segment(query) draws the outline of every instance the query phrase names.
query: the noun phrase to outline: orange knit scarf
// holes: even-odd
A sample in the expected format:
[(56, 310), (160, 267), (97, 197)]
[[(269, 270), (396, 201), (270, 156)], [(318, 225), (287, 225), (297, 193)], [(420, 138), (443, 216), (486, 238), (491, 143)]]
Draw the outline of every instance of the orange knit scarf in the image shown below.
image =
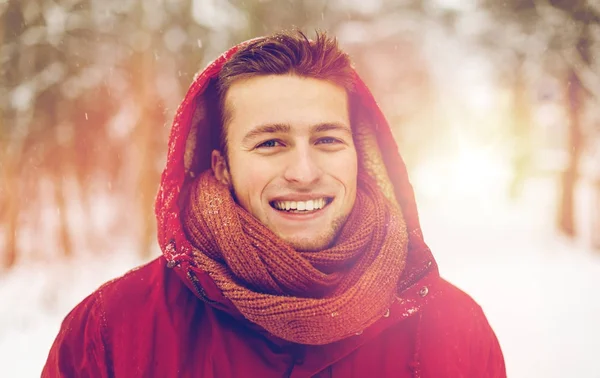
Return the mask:
[(182, 215), (185, 232), (195, 249), (195, 260), (199, 267), (208, 273), (225, 295), (247, 319), (259, 325), (272, 334), (283, 339), (301, 344), (320, 345), (337, 341), (360, 332), (384, 315), (394, 298), (397, 283), (405, 265), (407, 249), (405, 224), (401, 212), (384, 197), (372, 179), (365, 174), (359, 174), (357, 196), (354, 207), (333, 247), (317, 252), (300, 252), (295, 250), (235, 202), (226, 186), (218, 182), (210, 170), (199, 175), (191, 185), (188, 200)]

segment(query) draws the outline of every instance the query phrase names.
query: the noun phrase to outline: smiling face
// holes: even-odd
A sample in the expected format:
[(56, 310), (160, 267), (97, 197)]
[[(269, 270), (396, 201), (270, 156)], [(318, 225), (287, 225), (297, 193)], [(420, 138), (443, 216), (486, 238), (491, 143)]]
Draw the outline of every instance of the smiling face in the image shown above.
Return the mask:
[(291, 75), (268, 75), (248, 78), (232, 83), (225, 96), (225, 107), (229, 115), (226, 130), (228, 150), (228, 165), (219, 151), (213, 151), (212, 166), (216, 176), (220, 181), (230, 186), (238, 203), (280, 237), (298, 250), (315, 251), (325, 249), (332, 244), (352, 209), (356, 198), (357, 174), (357, 156), (349, 120), (348, 97), (344, 88), (327, 81)]

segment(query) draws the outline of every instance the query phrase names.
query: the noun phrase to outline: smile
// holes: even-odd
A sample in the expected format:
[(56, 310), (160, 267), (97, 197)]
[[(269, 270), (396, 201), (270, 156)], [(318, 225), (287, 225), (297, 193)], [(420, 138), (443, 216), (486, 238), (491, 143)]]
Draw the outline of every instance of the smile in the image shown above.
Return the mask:
[(292, 213), (305, 213), (322, 209), (328, 205), (334, 200), (330, 197), (324, 197), (322, 198), (313, 199), (305, 201), (271, 201), (270, 204), (273, 208), (280, 211), (284, 211)]

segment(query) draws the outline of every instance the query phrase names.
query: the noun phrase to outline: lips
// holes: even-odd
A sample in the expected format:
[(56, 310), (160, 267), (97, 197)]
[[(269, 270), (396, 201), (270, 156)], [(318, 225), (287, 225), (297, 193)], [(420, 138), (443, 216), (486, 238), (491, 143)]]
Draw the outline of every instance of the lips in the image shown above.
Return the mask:
[(305, 200), (295, 200), (291, 199), (270, 201), (270, 205), (276, 210), (294, 213), (304, 213), (316, 211), (324, 208), (333, 201), (333, 197), (321, 197)]

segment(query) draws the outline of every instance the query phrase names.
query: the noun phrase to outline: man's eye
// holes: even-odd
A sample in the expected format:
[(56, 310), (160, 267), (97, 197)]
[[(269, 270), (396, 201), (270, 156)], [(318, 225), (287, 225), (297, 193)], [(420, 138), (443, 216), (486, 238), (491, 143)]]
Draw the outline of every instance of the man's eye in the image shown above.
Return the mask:
[(318, 139), (317, 143), (320, 144), (332, 144), (339, 143), (341, 142), (337, 139), (332, 137), (326, 137)]
[(268, 140), (264, 142), (263, 142), (256, 146), (256, 148), (270, 148), (277, 147), (282, 145), (279, 141), (275, 140)]

